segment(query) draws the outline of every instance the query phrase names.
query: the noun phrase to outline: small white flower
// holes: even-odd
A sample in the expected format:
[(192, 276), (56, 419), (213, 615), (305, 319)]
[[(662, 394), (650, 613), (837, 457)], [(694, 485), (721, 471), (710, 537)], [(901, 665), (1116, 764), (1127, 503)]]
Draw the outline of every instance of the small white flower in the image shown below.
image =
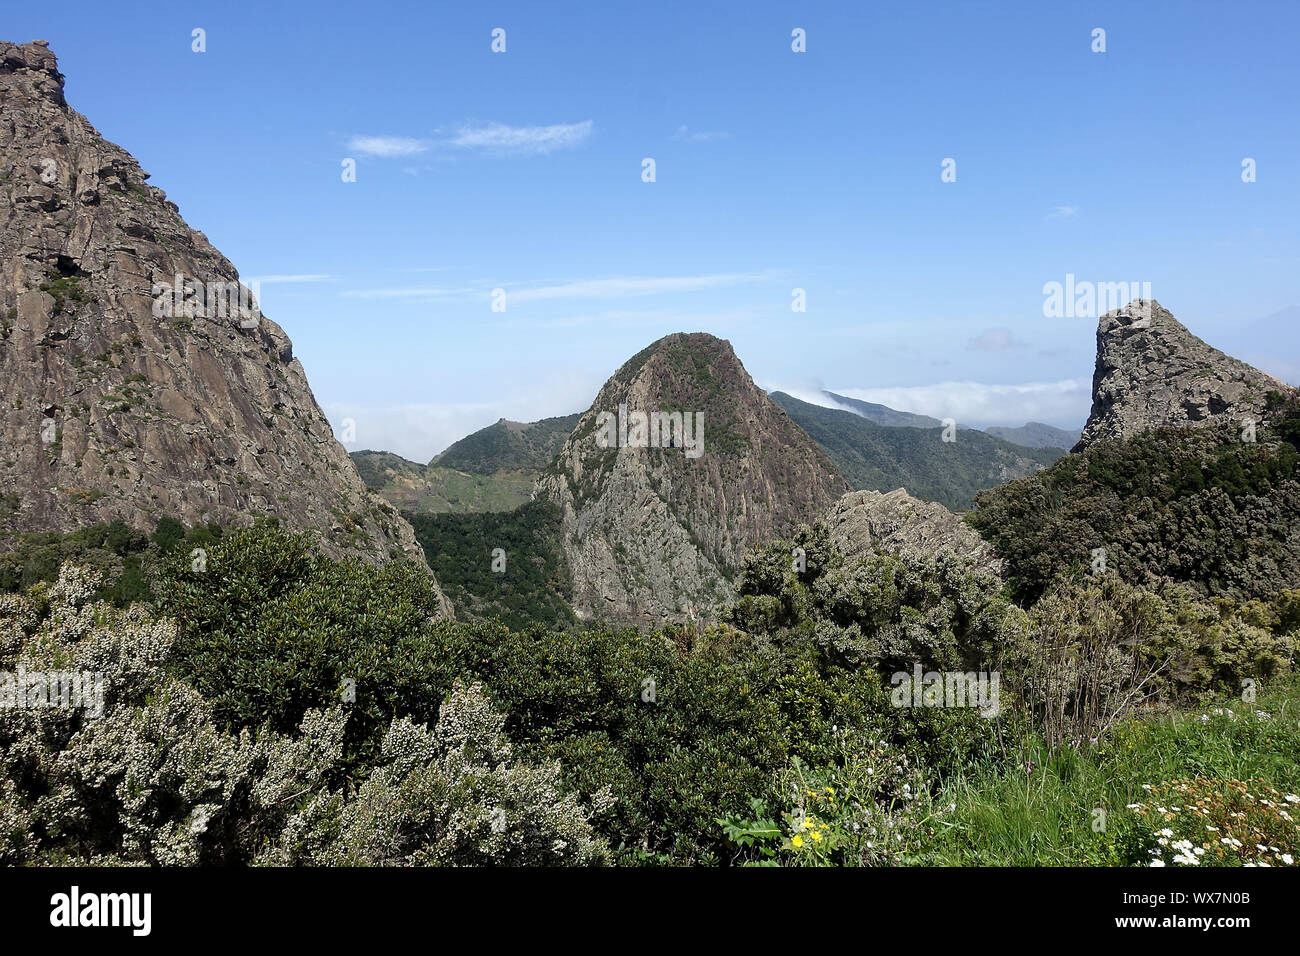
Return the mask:
[(1165, 867), (1166, 863), (1162, 859), (1156, 858), (1150, 862), (1149, 866), (1154, 867)]

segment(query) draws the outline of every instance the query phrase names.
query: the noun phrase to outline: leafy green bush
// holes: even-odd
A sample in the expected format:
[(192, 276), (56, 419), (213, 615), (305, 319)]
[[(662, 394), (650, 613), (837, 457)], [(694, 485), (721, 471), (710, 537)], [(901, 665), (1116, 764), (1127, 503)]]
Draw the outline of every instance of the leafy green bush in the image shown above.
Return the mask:
[(198, 526), (187, 531), (183, 524), (170, 517), (162, 517), (152, 537), (131, 528), (120, 520), (97, 524), (69, 533), (29, 533), (16, 536), (9, 551), (0, 552), (0, 592), (18, 593), (39, 582), (52, 583), (67, 560), (102, 572), (99, 598), (122, 608), (136, 601), (151, 601), (153, 597), (149, 582), (154, 567), (162, 556), (179, 551), (188, 554), (194, 547), (203, 547), (221, 535), (220, 525)]
[(437, 602), (428, 575), (411, 564), (376, 567), (322, 558), (308, 539), (269, 527), (229, 532), (209, 550), (206, 571), (196, 572), (182, 552), (166, 563), (159, 578), (159, 606), (179, 624), (175, 671), (210, 700), (218, 725), (233, 730), (267, 726), (276, 733), (291, 734), (309, 710), (330, 708), (351, 685), (355, 693), (337, 771), (356, 778), (382, 766), (384, 735), (395, 718), (431, 724), (457, 678), (478, 682), (506, 716), (505, 728), (520, 755), (536, 765), (561, 760), (566, 787), (589, 795), (607, 789), (616, 801), (609, 807), (590, 805), (595, 825), (627, 861), (641, 853), (664, 854), (676, 861), (713, 861), (726, 847), (714, 821), (720, 813), (742, 813), (751, 797), (777, 800), (777, 776), (794, 754), (815, 765), (834, 759), (833, 728), (880, 723), (881, 733), (942, 769), (997, 748), (996, 731), (971, 712), (895, 709), (875, 670), (832, 662), (813, 645), (753, 639), (729, 627), (667, 629), (656, 636), (601, 625), (563, 634), (537, 625), (520, 633), (495, 622), (435, 620)]
[[(499, 716), (477, 687), (457, 686), (442, 705), (434, 731), (401, 718), (384, 727), (382, 757), (374, 772), (358, 777), (355, 798), (347, 802), (335, 781), (350, 718), (346, 702), (307, 712), (287, 735), (260, 726), (234, 734), (219, 726), (209, 701), (169, 672), (178, 628), (137, 605), (123, 611), (93, 600), (99, 585), (96, 573), (66, 565), (54, 586), (37, 585), (44, 602), (12, 595), (0, 596), (0, 671), (11, 694), (10, 673), (21, 667), (30, 675), (72, 670), (97, 677), (99, 690), (54, 706), (0, 706), (0, 864), (121, 864), (174, 865), (308, 862), (321, 863), (591, 864), (606, 861), (607, 849), (591, 831), (586, 810), (572, 791), (562, 793), (557, 765), (530, 766), (514, 757)], [(596, 792), (588, 799), (598, 811), (608, 805), (608, 794)]]
[[(780, 642), (807, 643), (841, 666), (869, 664), (885, 671), (911, 670), (917, 662), (928, 668), (965, 670), (974, 667), (993, 667), (1025, 638), (1027, 629), (1023, 613), (1000, 596), (1001, 583), (992, 572), (974, 567), (951, 552), (882, 554), (848, 562), (831, 546), (825, 525), (801, 528), (794, 537), (747, 553), (737, 584), (738, 599), (727, 618), (735, 626)], [(799, 548), (800, 560), (791, 556)]]
[(1036, 474), (977, 494), (970, 522), (1009, 564), (1011, 586), (1017, 597), (1030, 602), (1046, 591), (1054, 577), (1072, 568), (1089, 568), (1096, 548), (1105, 549), (1106, 565), (1131, 583), (1151, 586), (1164, 579), (1186, 583), (1204, 594), (1267, 599), (1285, 589), (1300, 587), (1300, 539), (1295, 532), (1295, 515), (1300, 512), (1300, 398), (1273, 395), (1266, 427), (1259, 428), (1256, 442), (1243, 442), (1236, 425), (1156, 429), (1126, 440), (1100, 442)]
[[(512, 511), (454, 514), (405, 514), (424, 550), (431, 568), (461, 617), (497, 618), (513, 629), (524, 629), (537, 622), (560, 628), (574, 625), (577, 621), (567, 601), (572, 585), (561, 541), (561, 516), (558, 506), (546, 501), (531, 501)], [(496, 548), (504, 551), (504, 566), (493, 561)]]

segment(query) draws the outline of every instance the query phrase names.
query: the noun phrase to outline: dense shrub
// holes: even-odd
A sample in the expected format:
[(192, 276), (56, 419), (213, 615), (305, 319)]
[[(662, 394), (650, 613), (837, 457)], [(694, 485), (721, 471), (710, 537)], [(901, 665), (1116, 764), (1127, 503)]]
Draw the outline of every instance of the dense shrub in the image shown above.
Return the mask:
[(1057, 575), (1072, 568), (1091, 568), (1094, 549), (1105, 549), (1106, 565), (1131, 583), (1147, 586), (1166, 580), (1186, 583), (1203, 594), (1266, 599), (1285, 589), (1300, 587), (1300, 451), (1300, 398), (1272, 396), (1267, 426), (1259, 428), (1256, 442), (1243, 442), (1237, 424), (1192, 428), (1159, 428), (1126, 440), (1100, 442), (1036, 474), (977, 494), (970, 521), (1008, 563), (1015, 595), (1029, 602), (1043, 594)]
[[(560, 760), (568, 789), (589, 794), (605, 789), (616, 799), (611, 807), (590, 806), (597, 827), (624, 856), (640, 851), (665, 854), (678, 861), (715, 859), (725, 846), (715, 821), (720, 813), (741, 813), (755, 794), (776, 800), (777, 774), (796, 754), (809, 763), (825, 763), (834, 753), (832, 729), (882, 722), (880, 733), (941, 769), (997, 747), (995, 730), (971, 712), (895, 709), (875, 670), (824, 654), (815, 643), (752, 637), (730, 627), (673, 627), (655, 635), (601, 625), (563, 634), (539, 626), (520, 632), (496, 622), (435, 620), (436, 598), (427, 575), (412, 565), (371, 566), (322, 558), (308, 539), (267, 527), (231, 532), (210, 549), (205, 571), (195, 572), (183, 553), (165, 565), (159, 581), (159, 607), (179, 624), (175, 671), (210, 700), (217, 724), (232, 731), (266, 725), (280, 734), (291, 734), (310, 710), (330, 708), (350, 685), (356, 691), (336, 771), (358, 778), (384, 765), (384, 735), (395, 718), (433, 725), (440, 705), (458, 678), (479, 682), (506, 717), (505, 729), (522, 757), (540, 765)], [(956, 596), (948, 596), (954, 620), (964, 614)]]
[[(123, 611), (94, 601), (98, 575), (68, 565), (40, 603), (14, 595), (0, 597), (0, 672), (76, 670), (102, 675), (102, 707), (0, 706), (0, 863), (177, 864), (283, 862), (374, 864), (409, 862), (508, 864), (600, 863), (608, 856), (574, 793), (560, 793), (558, 766), (529, 766), (515, 758), (497, 715), (477, 687), (457, 687), (442, 706), (435, 730), (396, 719), (384, 729), (381, 765), (358, 781), (356, 797), (345, 806), (331, 772), (342, 756), (349, 715), (346, 703), (306, 712), (291, 733), (281, 735), (265, 727), (232, 733), (217, 725), (210, 702), (167, 670), (178, 633), (173, 622), (151, 616), (140, 604)], [(599, 792), (591, 798), (597, 810), (607, 806), (608, 796)]]
[[(568, 601), (572, 583), (561, 539), (561, 516), (558, 506), (546, 501), (530, 501), (510, 512), (427, 514), (405, 513), (442, 588), (455, 605), (458, 618), (497, 618), (513, 629), (523, 629), (540, 622), (560, 629), (577, 623)], [(504, 567), (493, 561), (496, 548), (504, 552)]]
[(29, 533), (15, 536), (9, 550), (0, 552), (0, 592), (18, 593), (37, 583), (55, 581), (63, 564), (68, 561), (102, 572), (98, 597), (119, 607), (153, 598), (149, 583), (154, 566), (162, 557), (178, 551), (188, 554), (193, 548), (204, 547), (221, 536), (220, 525), (197, 526), (188, 530), (177, 519), (162, 517), (151, 536), (130, 527), (120, 520), (100, 523), (69, 533)]
[(737, 583), (738, 600), (728, 616), (736, 627), (780, 641), (812, 644), (829, 660), (847, 667), (866, 663), (886, 671), (909, 670), (918, 662), (925, 668), (962, 669), (993, 667), (1026, 637), (1024, 613), (1001, 597), (1001, 582), (992, 572), (976, 567), (951, 552), (880, 554), (848, 562), (831, 546), (825, 526), (802, 527), (792, 539), (749, 552)]

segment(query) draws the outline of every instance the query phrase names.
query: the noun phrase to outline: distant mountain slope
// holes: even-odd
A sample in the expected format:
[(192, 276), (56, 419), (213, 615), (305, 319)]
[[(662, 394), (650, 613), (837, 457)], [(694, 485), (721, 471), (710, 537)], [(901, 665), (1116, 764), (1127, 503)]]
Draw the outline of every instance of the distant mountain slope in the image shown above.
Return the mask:
[(976, 492), (1034, 472), (1059, 458), (1063, 450), (1024, 448), (975, 430), (959, 429), (954, 442), (942, 442), (942, 428), (892, 427), (879, 425), (851, 412), (825, 408), (801, 401), (778, 391), (770, 397), (823, 448), (855, 490), (892, 491), (900, 487), (922, 499), (936, 501), (955, 511), (968, 508)]
[[(733, 594), (730, 581), (750, 545), (789, 533), (800, 523), (811, 521), (849, 488), (826, 454), (754, 383), (727, 342), (703, 333), (679, 333), (660, 339), (627, 361), (607, 382), (539, 483), (537, 494), (562, 508), (564, 549), (573, 578), (573, 604), (580, 618), (603, 617), (643, 624), (707, 617)], [(616, 435), (616, 447), (602, 447), (601, 424), (608, 415), (627, 417), (637, 413), (689, 413), (704, 438), (697, 457), (679, 440), (670, 447), (644, 447)]]
[(401, 511), (421, 514), (507, 512), (530, 500), (536, 477), (535, 473), (476, 474), (412, 462), (392, 453), (366, 450), (351, 453), (351, 457), (367, 486)]
[(351, 456), (367, 486), (404, 512), (423, 514), (508, 512), (531, 500), (537, 477), (553, 459), (581, 416), (574, 414), (524, 424), (503, 419), (457, 441), (425, 466), (388, 452), (358, 451)]
[(1069, 451), (1081, 438), (1081, 430), (1068, 430), (1037, 422), (1029, 422), (1020, 427), (992, 426), (984, 429), (985, 433), (1020, 446), (1035, 448), (1055, 448)]
[(578, 423), (580, 412), (566, 416), (554, 417), (530, 423), (513, 422), (503, 418), (495, 423), (457, 441), (432, 460), (431, 465), (482, 475), (494, 475), (504, 472), (522, 472), (535, 476), (548, 466)]
[(356, 555), (375, 562), (404, 556), (425, 564), (411, 529), (391, 505), (369, 494), (319, 406), (285, 331), (256, 309), (233, 264), (187, 223), (129, 153), (103, 138), (64, 98), (64, 80), (53, 53), (41, 41), (29, 44), (0, 43), (0, 372), (0, 540), (25, 532), (65, 531), (116, 520), (150, 533), (164, 516), (187, 523), (247, 524), (259, 515), (274, 516), (287, 528), (312, 532), (328, 556)]
[(895, 410), (886, 406), (848, 397), (829, 391), (823, 391), (824, 394), (838, 404), (867, 419), (881, 425), (895, 427), (908, 427), (933, 428), (942, 427), (942, 421), (928, 416)]

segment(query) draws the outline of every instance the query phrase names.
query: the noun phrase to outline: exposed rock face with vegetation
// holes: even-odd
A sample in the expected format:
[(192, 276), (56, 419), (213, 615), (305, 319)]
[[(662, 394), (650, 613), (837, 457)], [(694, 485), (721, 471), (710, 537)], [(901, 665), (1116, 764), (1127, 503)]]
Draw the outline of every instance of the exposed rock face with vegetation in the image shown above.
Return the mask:
[[(376, 562), (402, 556), (425, 564), (411, 530), (393, 507), (369, 494), (315, 399), (286, 334), (267, 317), (217, 306), (209, 292), (215, 285), (238, 298), (239, 273), (200, 233), (192, 230), (130, 155), (105, 139), (66, 102), (54, 54), (42, 44), (0, 44), (0, 380), (0, 538), (23, 532), (65, 530), (117, 519), (150, 533), (163, 515), (194, 523), (246, 524), (255, 515), (275, 515), (288, 526), (316, 532), (327, 555), (355, 554)], [(188, 300), (155, 315), (155, 283), (175, 286), (178, 274), (190, 286)]]
[[(1180, 581), (1205, 595), (1265, 600), (1300, 583), (1300, 394), (1198, 340), (1152, 301), (1149, 326), (1133, 328), (1144, 319), (1137, 302), (1104, 318), (1099, 339), (1093, 413), (1077, 451), (1042, 472), (978, 494), (970, 521), (1006, 561), (1011, 587), (1021, 599), (1036, 600), (1059, 574), (1074, 568), (1107, 570), (1138, 586)], [(1245, 417), (1257, 423), (1253, 429), (1242, 428)]]
[[(564, 514), (564, 544), (573, 579), (575, 611), (583, 618), (598, 616), (642, 623), (705, 617), (730, 597), (730, 581), (748, 547), (814, 518), (849, 487), (824, 452), (752, 381), (727, 342), (703, 333), (678, 334), (660, 339), (625, 363), (602, 389), (538, 484), (538, 495), (559, 504)], [(621, 405), (631, 412), (683, 411), (703, 415), (703, 454), (687, 458), (684, 448), (601, 448), (597, 441), (599, 413), (617, 414)]]
[(1194, 335), (1155, 300), (1135, 300), (1126, 306), (1103, 315), (1099, 322), (1091, 415), (1074, 450), (1079, 451), (1102, 439), (1128, 438), (1152, 427), (1194, 425), (1230, 421), (1240, 427), (1246, 418), (1258, 423), (1264, 416), (1267, 393), (1271, 391), (1290, 392), (1290, 388), (1275, 378), (1213, 348)]
[(919, 500), (900, 488), (888, 493), (873, 491), (857, 491), (843, 496), (825, 515), (832, 545), (847, 558), (859, 558), (879, 551), (895, 553), (909, 549), (929, 553), (948, 551), (971, 560), (974, 564), (997, 572), (1001, 572), (1002, 564), (991, 547), (959, 517), (937, 503)]

